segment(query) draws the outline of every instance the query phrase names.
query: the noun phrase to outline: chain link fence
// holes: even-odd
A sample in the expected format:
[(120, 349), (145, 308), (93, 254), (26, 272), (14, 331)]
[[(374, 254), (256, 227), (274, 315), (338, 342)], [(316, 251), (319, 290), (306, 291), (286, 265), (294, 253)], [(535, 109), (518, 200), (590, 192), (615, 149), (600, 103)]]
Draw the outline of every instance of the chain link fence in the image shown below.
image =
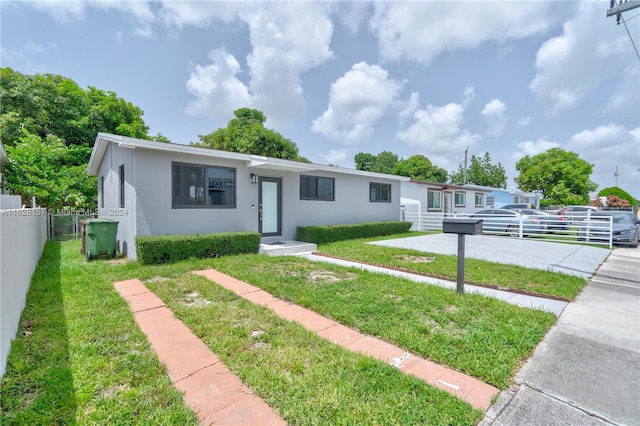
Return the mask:
[(50, 213), (48, 223), (48, 237), (49, 241), (66, 241), (81, 238), (81, 234), (80, 221), (83, 220), (98, 217), (94, 214), (86, 214), (75, 212), (59, 212), (55, 213)]

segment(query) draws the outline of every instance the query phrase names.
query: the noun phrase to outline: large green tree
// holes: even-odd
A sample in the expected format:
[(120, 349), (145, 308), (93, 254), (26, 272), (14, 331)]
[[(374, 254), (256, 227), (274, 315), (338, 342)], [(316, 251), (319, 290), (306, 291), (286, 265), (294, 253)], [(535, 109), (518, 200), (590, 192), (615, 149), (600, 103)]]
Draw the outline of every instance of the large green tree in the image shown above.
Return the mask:
[(39, 205), (52, 208), (64, 206), (71, 207), (91, 208), (95, 206), (96, 180), (86, 176), (86, 168), (97, 133), (104, 132), (139, 138), (149, 139), (147, 127), (142, 119), (143, 111), (110, 91), (105, 91), (92, 87), (83, 90), (72, 80), (62, 76), (50, 74), (25, 75), (10, 68), (0, 68), (0, 137), (7, 150), (11, 163), (6, 174), (8, 188), (14, 192), (21, 194), (28, 205), (33, 197)]
[(38, 204), (53, 209), (59, 209), (64, 207), (79, 208), (85, 208), (91, 206), (96, 197), (96, 186), (95, 179), (88, 176), (86, 172), (86, 165), (83, 161), (90, 148), (80, 145), (67, 146), (61, 138), (51, 135), (44, 139), (25, 130), (18, 143), (6, 147), (10, 162), (5, 172), (8, 187), (21, 194), (27, 203), (35, 196)]
[(499, 163), (496, 165), (493, 164), (489, 153), (485, 152), (484, 156), (480, 158), (473, 155), (471, 158), (470, 165), (466, 171), (466, 179), (464, 167), (460, 165), (457, 171), (451, 175), (451, 183), (458, 185), (471, 184), (496, 188), (506, 188), (507, 179), (504, 167)]
[(393, 170), (393, 174), (403, 176), (407, 176), (413, 179), (431, 182), (438, 182), (443, 183), (447, 181), (447, 171), (444, 169), (434, 165), (432, 163), (428, 158), (422, 155), (414, 155), (405, 160), (400, 160), (395, 166)]
[(299, 155), (299, 150), (296, 144), (275, 131), (264, 127), (266, 118), (261, 111), (247, 108), (242, 108), (234, 111), (235, 118), (229, 121), (226, 128), (220, 128), (207, 135), (199, 135), (199, 141), (191, 144), (195, 146), (234, 152), (245, 153), (298, 161), (309, 161)]
[(428, 158), (422, 155), (415, 155), (405, 159), (399, 158), (398, 154), (388, 151), (383, 151), (376, 155), (361, 152), (355, 155), (354, 158), (356, 169), (366, 171), (412, 177), (412, 179), (434, 182), (446, 182), (448, 177), (447, 171), (444, 169), (432, 164)]
[(586, 204), (589, 200), (589, 192), (594, 191), (598, 186), (590, 180), (594, 165), (582, 159), (576, 153), (557, 148), (551, 148), (545, 152), (532, 156), (525, 156), (516, 163), (516, 169), (521, 174), (514, 179), (522, 191), (540, 191), (543, 196), (540, 202), (541, 206), (559, 205)]

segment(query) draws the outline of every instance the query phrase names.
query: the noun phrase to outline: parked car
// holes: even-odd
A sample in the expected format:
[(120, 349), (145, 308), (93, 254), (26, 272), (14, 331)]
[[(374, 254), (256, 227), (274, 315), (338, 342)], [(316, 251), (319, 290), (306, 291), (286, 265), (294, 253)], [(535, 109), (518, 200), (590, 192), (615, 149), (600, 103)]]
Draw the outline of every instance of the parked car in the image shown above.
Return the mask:
[(546, 211), (534, 209), (519, 209), (515, 211), (528, 216), (534, 216), (538, 218), (545, 226), (546, 231), (550, 233), (556, 230), (566, 230), (567, 222), (566, 218), (557, 214), (553, 214)]
[(600, 211), (600, 208), (595, 206), (566, 206), (558, 209), (558, 215), (564, 217), (568, 224), (574, 224), (587, 218), (589, 214), (595, 212)]
[(504, 209), (484, 209), (476, 212), (469, 217), (474, 218), (479, 218), (483, 220), (483, 232), (494, 233), (503, 233), (513, 237), (519, 237), (521, 223), (523, 227), (523, 235), (526, 236), (532, 234), (545, 232), (545, 225), (538, 217), (526, 215), (514, 210)]
[(628, 245), (634, 247), (638, 246), (640, 238), (640, 220), (633, 212), (627, 211), (610, 211), (599, 211), (591, 214), (589, 220), (585, 220), (579, 223), (577, 229), (578, 241), (609, 241), (609, 232), (612, 231), (612, 243), (618, 245)]
[(507, 210), (516, 209), (514, 210), (523, 209), (531, 209), (534, 207), (529, 203), (523, 203), (519, 204), (508, 204), (501, 207), (501, 209), (509, 209)]

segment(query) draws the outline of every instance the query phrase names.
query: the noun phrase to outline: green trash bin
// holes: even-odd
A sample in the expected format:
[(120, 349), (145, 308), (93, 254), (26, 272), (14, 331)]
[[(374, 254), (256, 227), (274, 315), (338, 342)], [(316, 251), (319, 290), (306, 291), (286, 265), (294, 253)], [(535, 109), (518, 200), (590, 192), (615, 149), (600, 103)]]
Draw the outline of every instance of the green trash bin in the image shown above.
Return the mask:
[(118, 222), (110, 219), (90, 219), (85, 222), (86, 244), (86, 259), (89, 260), (101, 255), (105, 255), (116, 258), (117, 253), (116, 243), (117, 235), (117, 230)]

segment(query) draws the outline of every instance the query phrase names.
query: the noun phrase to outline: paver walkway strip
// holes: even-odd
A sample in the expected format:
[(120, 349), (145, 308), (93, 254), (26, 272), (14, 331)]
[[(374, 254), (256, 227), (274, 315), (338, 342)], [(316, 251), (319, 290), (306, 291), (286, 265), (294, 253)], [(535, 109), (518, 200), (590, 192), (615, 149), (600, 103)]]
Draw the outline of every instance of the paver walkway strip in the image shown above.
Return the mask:
[(499, 393), (498, 389), (477, 379), (409, 353), (400, 348), (376, 338), (364, 335), (343, 325), (297, 305), (275, 298), (264, 290), (212, 269), (193, 272), (209, 279), (254, 303), (268, 307), (281, 317), (294, 321), (311, 330), (316, 332), (322, 337), (348, 349), (368, 355), (388, 363), (400, 369), (406, 373), (418, 377), (431, 385), (444, 390), (466, 401), (476, 408), (485, 410), (490, 407), (492, 398)]
[(287, 425), (262, 399), (251, 392), (191, 330), (175, 317), (162, 301), (139, 280), (133, 279), (114, 283), (115, 288), (128, 303), (138, 325), (144, 332), (160, 359), (166, 366), (176, 388), (183, 392), (186, 403), (196, 411), (201, 425), (217, 424), (236, 425)]

